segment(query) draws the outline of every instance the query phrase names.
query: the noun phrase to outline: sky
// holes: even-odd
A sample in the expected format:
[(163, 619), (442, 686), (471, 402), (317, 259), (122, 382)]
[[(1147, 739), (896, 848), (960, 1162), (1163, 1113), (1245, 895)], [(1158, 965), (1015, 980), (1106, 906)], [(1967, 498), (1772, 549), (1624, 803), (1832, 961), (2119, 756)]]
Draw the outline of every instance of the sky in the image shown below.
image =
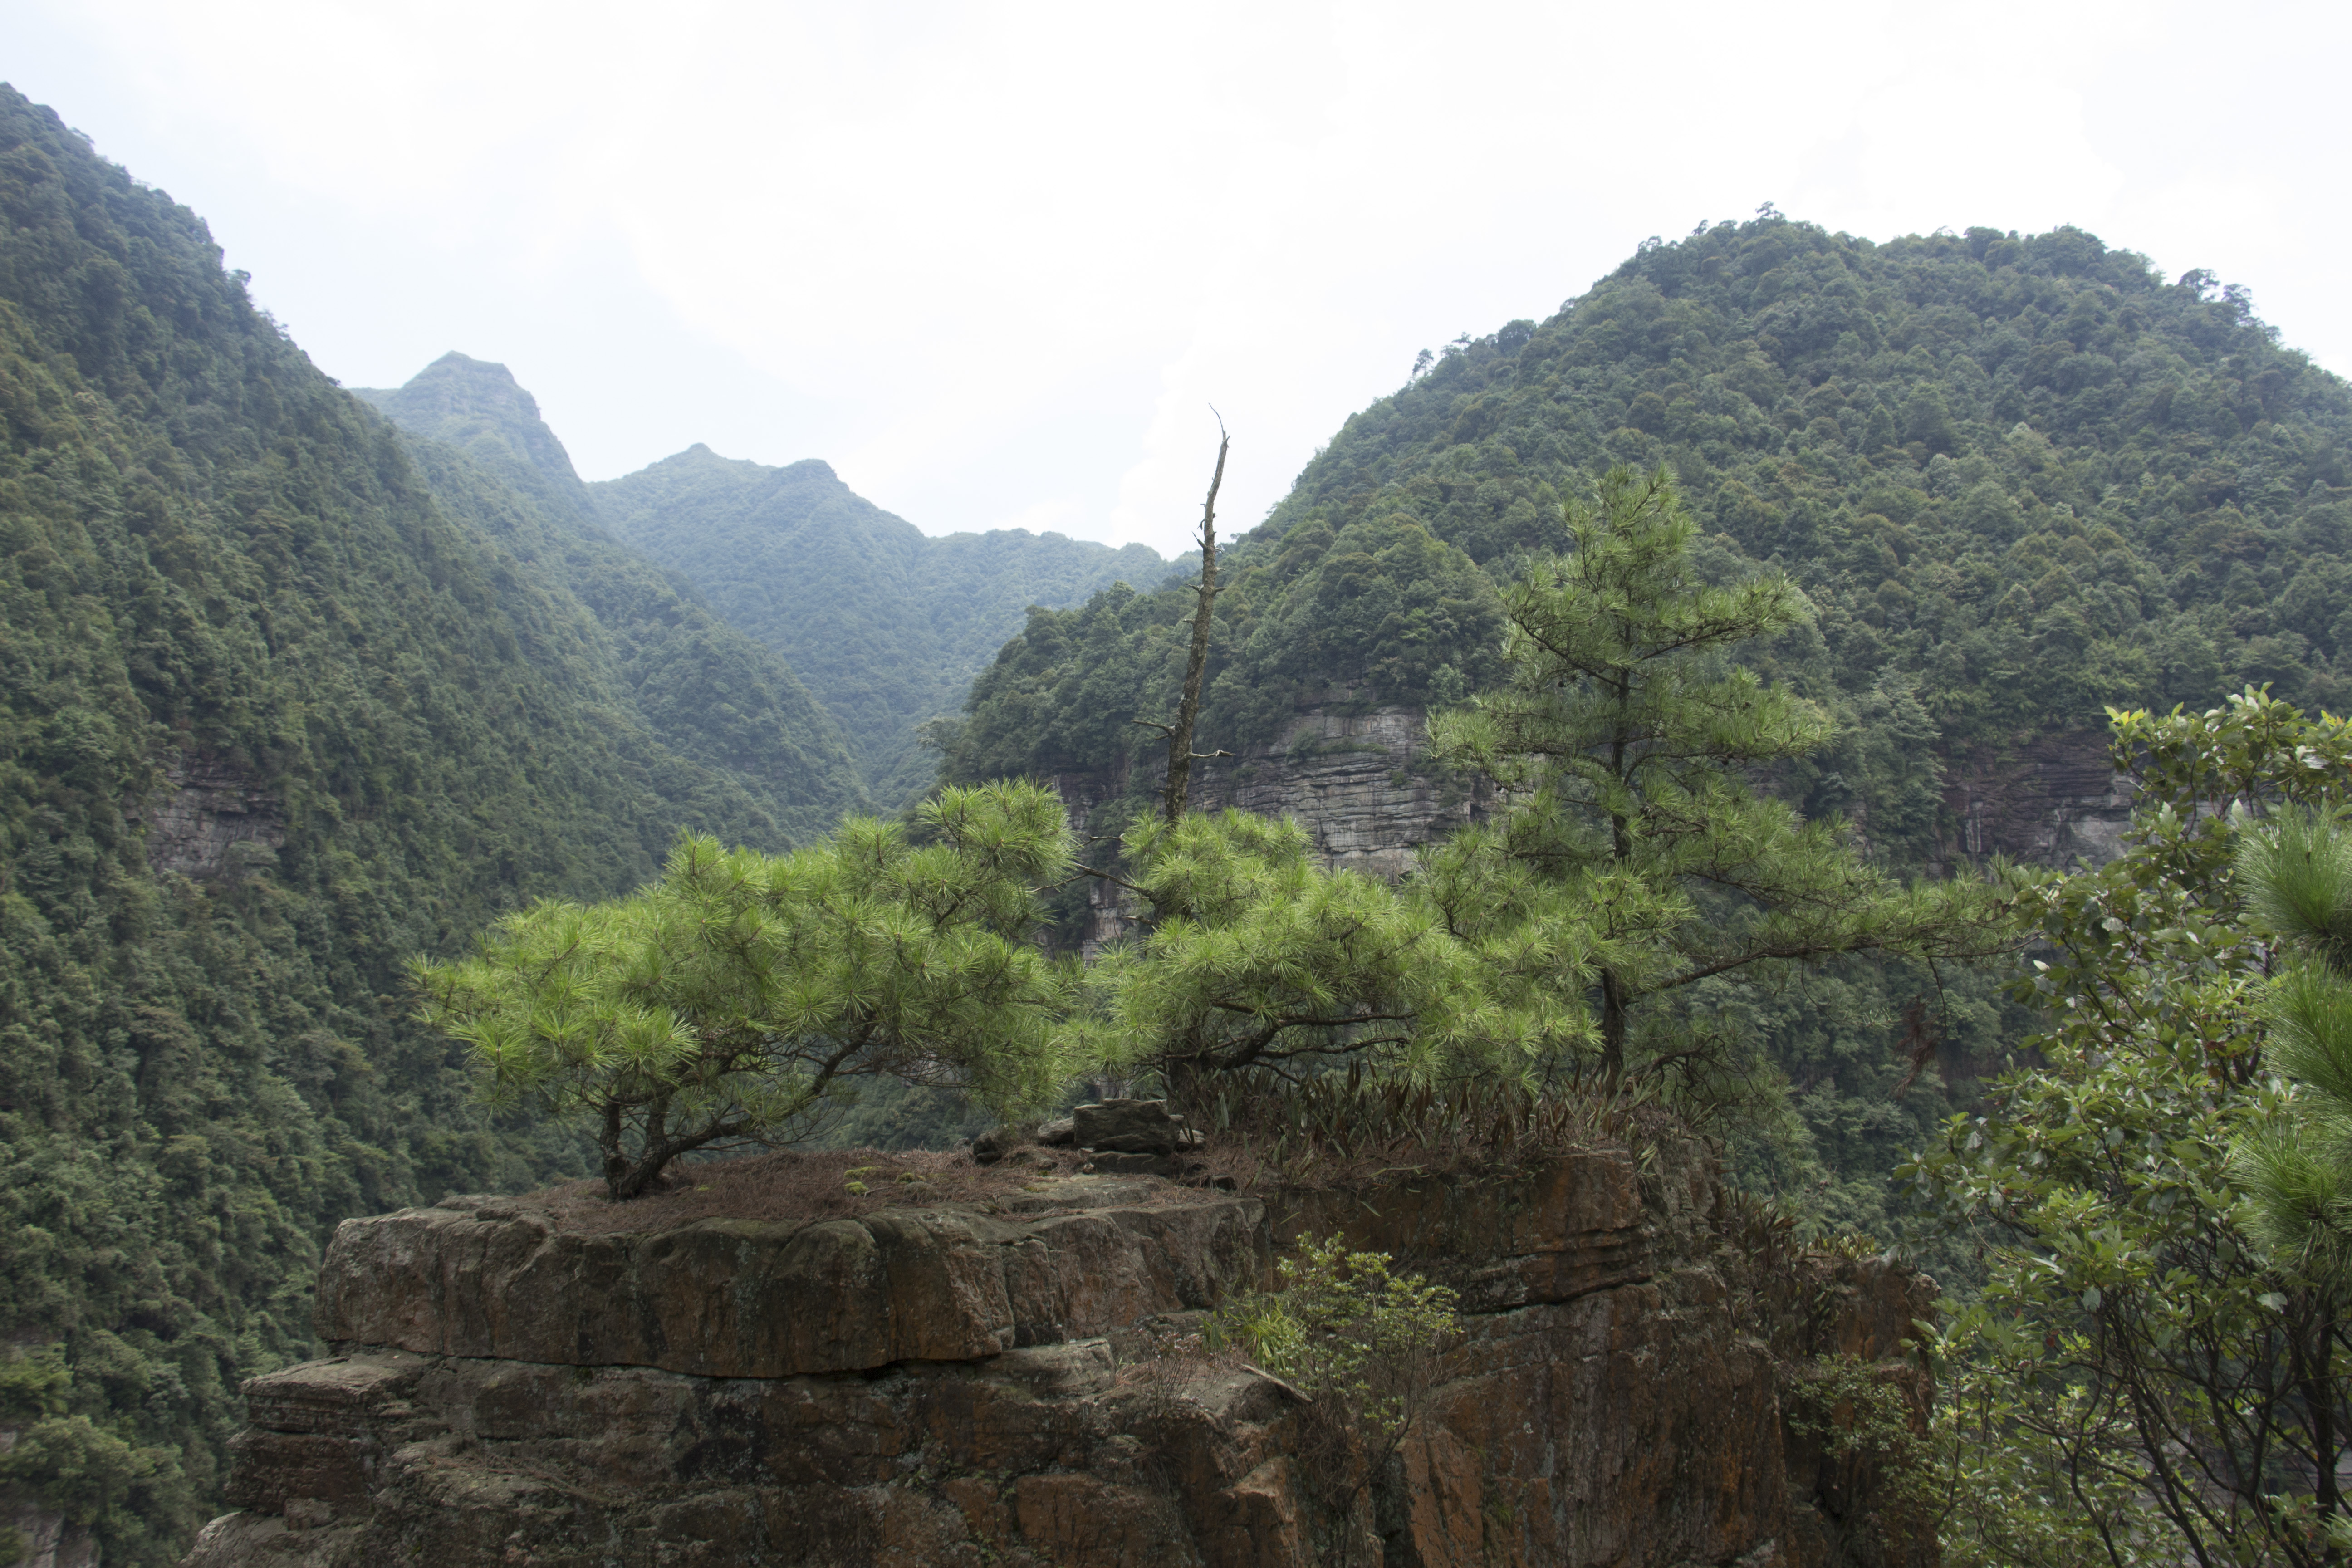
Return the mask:
[(510, 367), (591, 479), (618, 476), (696, 443), (770, 464), (822, 457), (856, 490), (931, 533), (1015, 526), (1181, 552), (1197, 521), (1221, 415), (1234, 441), (1219, 514), (1227, 531), (1256, 522), (1348, 415), (1405, 382), (1417, 351), (1556, 311), (1654, 234), (1670, 238), (1759, 207), (1872, 238), (1979, 225), (2032, 232), (2071, 222), (2178, 273), (2210, 268), (2324, 366), (2352, 372), (2352, 289), (2326, 258), (2352, 255), (2340, 95), (2352, 6), (2142, 3), (1425, 4), (796, 4), (247, 0), (232, 9), (145, 0), (0, 0), (0, 74), (141, 178), (197, 210), (267, 306), (326, 373), (351, 385), (395, 385), (451, 348)]

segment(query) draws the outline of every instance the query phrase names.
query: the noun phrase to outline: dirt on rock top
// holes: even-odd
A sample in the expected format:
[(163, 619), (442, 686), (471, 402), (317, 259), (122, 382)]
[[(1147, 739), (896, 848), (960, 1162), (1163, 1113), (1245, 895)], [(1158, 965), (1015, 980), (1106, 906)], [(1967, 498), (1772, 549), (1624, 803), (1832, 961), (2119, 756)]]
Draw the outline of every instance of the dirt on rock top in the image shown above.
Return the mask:
[(1154, 1177), (1080, 1175), (1089, 1156), (1082, 1151), (1030, 1147), (994, 1165), (977, 1165), (968, 1151), (782, 1151), (749, 1157), (683, 1163), (672, 1167), (657, 1188), (628, 1201), (614, 1202), (599, 1179), (572, 1182), (514, 1198), (448, 1197), (440, 1206), (507, 1205), (545, 1213), (564, 1233), (589, 1234), (668, 1230), (711, 1219), (805, 1221), (856, 1217), (884, 1209), (966, 1207), (984, 1212), (1034, 1215), (1099, 1206), (1107, 1201), (1153, 1205), (1200, 1199), (1200, 1193)]

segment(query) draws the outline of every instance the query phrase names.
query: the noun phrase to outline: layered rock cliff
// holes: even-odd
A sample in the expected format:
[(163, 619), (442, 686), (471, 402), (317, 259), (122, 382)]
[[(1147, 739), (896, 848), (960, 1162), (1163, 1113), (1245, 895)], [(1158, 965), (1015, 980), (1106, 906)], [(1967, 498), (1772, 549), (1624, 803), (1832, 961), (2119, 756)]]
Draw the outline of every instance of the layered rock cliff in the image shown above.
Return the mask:
[[(1421, 849), (1468, 822), (1492, 804), (1492, 785), (1483, 779), (1452, 777), (1433, 771), (1427, 756), (1426, 717), (1419, 708), (1379, 707), (1366, 710), (1345, 690), (1332, 693), (1333, 701), (1301, 709), (1273, 743), (1238, 759), (1196, 763), (1189, 794), (1194, 810), (1238, 808), (1265, 816), (1297, 820), (1328, 867), (1357, 869), (1392, 879), (1409, 871)], [(1054, 780), (1081, 835), (1101, 834), (1108, 826), (1102, 807), (1122, 796), (1124, 781), (1090, 773), (1068, 773)], [(1116, 886), (1097, 880), (1090, 889), (1086, 948), (1088, 956), (1126, 932), (1132, 919)]]
[[(592, 1230), (530, 1201), (463, 1199), (342, 1226), (321, 1270), (318, 1328), (338, 1354), (252, 1382), (227, 1515), (205, 1531), (190, 1568), (378, 1563), (890, 1564), (1596, 1564), (1933, 1563), (1933, 1543), (1890, 1528), (1881, 1483), (1790, 1426), (1790, 1394), (1811, 1358), (1842, 1351), (1875, 1364), (1906, 1399), (1925, 1400), (1903, 1342), (1935, 1295), (1932, 1281), (1876, 1260), (1797, 1259), (1761, 1284), (1758, 1261), (1726, 1238), (1712, 1173), (1696, 1157), (1656, 1149), (1576, 1153), (1475, 1178), (1394, 1180), (1359, 1191), (1213, 1192), (1156, 1178), (1040, 1173), (978, 1205), (898, 1207), (833, 1220), (711, 1219), (664, 1231)], [(1367, 1490), (1338, 1486), (1328, 1461), (1307, 1462), (1298, 1391), (1239, 1363), (1160, 1352), (1224, 1292), (1264, 1283), (1274, 1251), (1298, 1233), (1343, 1234), (1456, 1284), (1469, 1333), (1434, 1410)]]
[(2118, 857), (2133, 802), (2126, 780), (2112, 765), (2105, 733), (2096, 729), (2023, 736), (2005, 745), (1971, 748), (1943, 760), (1943, 810), (1936, 869), (1944, 872), (1999, 855), (2027, 863), (2067, 869), (2080, 859), (2099, 866)]
[[(1409, 870), (1420, 850), (1488, 809), (1496, 799), (1491, 782), (1435, 772), (1427, 756), (1426, 715), (1418, 707), (1364, 708), (1343, 689), (1328, 702), (1301, 709), (1272, 744), (1235, 760), (1198, 763), (1191, 795), (1197, 809), (1233, 807), (1302, 824), (1326, 864), (1393, 879)], [(1942, 804), (1930, 873), (1943, 876), (1997, 857), (2064, 869), (2084, 859), (2096, 866), (2116, 858), (2132, 804), (2127, 787), (2112, 767), (2104, 731), (2082, 730), (2022, 736), (2008, 743), (1959, 749), (1939, 760)], [(1104, 805), (1121, 796), (1124, 781), (1090, 773), (1066, 773), (1054, 780), (1082, 834), (1105, 831)], [(1085, 945), (1089, 955), (1128, 931), (1132, 917), (1116, 886), (1098, 881), (1091, 888)]]

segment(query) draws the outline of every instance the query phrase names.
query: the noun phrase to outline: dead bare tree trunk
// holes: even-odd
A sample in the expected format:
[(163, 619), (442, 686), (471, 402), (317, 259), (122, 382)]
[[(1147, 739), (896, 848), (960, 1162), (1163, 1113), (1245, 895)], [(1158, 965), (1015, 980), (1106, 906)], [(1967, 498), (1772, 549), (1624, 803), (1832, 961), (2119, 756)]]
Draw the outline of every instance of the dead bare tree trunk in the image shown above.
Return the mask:
[(1220, 419), (1220, 447), (1205, 502), (1200, 537), (1202, 568), (1195, 612), (1191, 618), (1191, 645), (1183, 692), (1174, 725), (1142, 720), (1134, 722), (1162, 731), (1169, 738), (1168, 769), (1163, 805), (1166, 821), (1172, 825), (1181, 818), (1186, 803), (1191, 763), (1232, 754), (1223, 751), (1198, 754), (1192, 750), (1208, 654), (1214, 598), (1218, 590), (1214, 507), (1231, 441)]

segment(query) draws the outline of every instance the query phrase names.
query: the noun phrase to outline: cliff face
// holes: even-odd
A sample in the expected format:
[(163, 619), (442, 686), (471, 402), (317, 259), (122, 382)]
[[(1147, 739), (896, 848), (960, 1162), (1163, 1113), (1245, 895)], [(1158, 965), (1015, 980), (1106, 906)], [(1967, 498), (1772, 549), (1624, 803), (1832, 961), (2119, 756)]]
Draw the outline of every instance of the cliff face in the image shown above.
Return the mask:
[[(1306, 827), (1326, 864), (1393, 879), (1408, 871), (1421, 849), (1491, 807), (1496, 795), (1487, 780), (1440, 778), (1428, 770), (1425, 713), (1415, 707), (1383, 707), (1360, 712), (1343, 690), (1331, 704), (1302, 709), (1274, 744), (1236, 761), (1197, 763), (1192, 795), (1196, 810), (1234, 806), (1271, 817), (1291, 817)], [(2083, 859), (2100, 866), (2119, 855), (2132, 799), (2110, 763), (2104, 732), (2088, 730), (2024, 736), (2008, 744), (1959, 749), (1941, 760), (1943, 810), (1931, 874), (1944, 875), (1998, 856), (2063, 869)], [(1081, 834), (1103, 832), (1099, 808), (1119, 794), (1118, 782), (1090, 773), (1068, 773), (1055, 781)], [(1089, 891), (1088, 955), (1126, 932), (1131, 920), (1116, 887), (1097, 880)]]
[(2101, 866), (2120, 855), (2132, 797), (2110, 762), (2105, 732), (2086, 730), (2026, 736), (2006, 746), (1970, 748), (1943, 762), (1944, 825), (1939, 837), (1939, 871), (2000, 855), (2028, 863), (2066, 868), (2080, 859)]
[(285, 842), (285, 811), (278, 795), (262, 786), (247, 771), (223, 758), (173, 752), (163, 759), (163, 787), (130, 809), (146, 825), (149, 865), (201, 881), (236, 876), (240, 869), (275, 863), (275, 853)]
[[(1712, 1222), (1720, 1198), (1700, 1163), (1665, 1151), (1644, 1171), (1622, 1152), (1580, 1153), (1490, 1179), (1402, 1182), (1367, 1193), (1219, 1194), (1145, 1177), (1042, 1177), (1013, 1200), (814, 1222), (709, 1220), (666, 1233), (579, 1235), (515, 1201), (461, 1200), (343, 1226), (321, 1270), (319, 1331), (342, 1353), (252, 1382), (227, 1516), (205, 1530), (190, 1565), (470, 1563), (1118, 1564), (1822, 1563), (1931, 1564), (1932, 1544), (1885, 1537), (1877, 1479), (1828, 1458), (1789, 1425), (1788, 1393), (1809, 1357), (1842, 1351), (1874, 1363), (1915, 1401), (1926, 1395), (1901, 1342), (1934, 1297), (1933, 1282), (1879, 1262), (1801, 1261), (1769, 1288)], [(1222, 1292), (1261, 1282), (1277, 1241), (1335, 1230), (1454, 1281), (1463, 1293), (1468, 1340), (1435, 1408), (1384, 1473), (1352, 1496), (1328, 1458), (1309, 1464), (1297, 1391), (1236, 1363), (1162, 1356), (1156, 1333), (1191, 1326)]]
[[(1272, 818), (1293, 818), (1306, 828), (1324, 863), (1393, 879), (1410, 869), (1421, 849), (1469, 821), (1493, 802), (1492, 787), (1486, 781), (1434, 777), (1428, 767), (1425, 715), (1417, 708), (1384, 707), (1359, 712), (1343, 691), (1333, 703), (1301, 709), (1274, 744), (1234, 761), (1196, 763), (1189, 793), (1191, 810), (1217, 810), (1231, 806)], [(1104, 832), (1099, 808), (1120, 794), (1118, 781), (1073, 773), (1054, 780), (1081, 835)], [(1089, 890), (1088, 956), (1125, 932), (1131, 919), (1114, 886), (1097, 880)]]

